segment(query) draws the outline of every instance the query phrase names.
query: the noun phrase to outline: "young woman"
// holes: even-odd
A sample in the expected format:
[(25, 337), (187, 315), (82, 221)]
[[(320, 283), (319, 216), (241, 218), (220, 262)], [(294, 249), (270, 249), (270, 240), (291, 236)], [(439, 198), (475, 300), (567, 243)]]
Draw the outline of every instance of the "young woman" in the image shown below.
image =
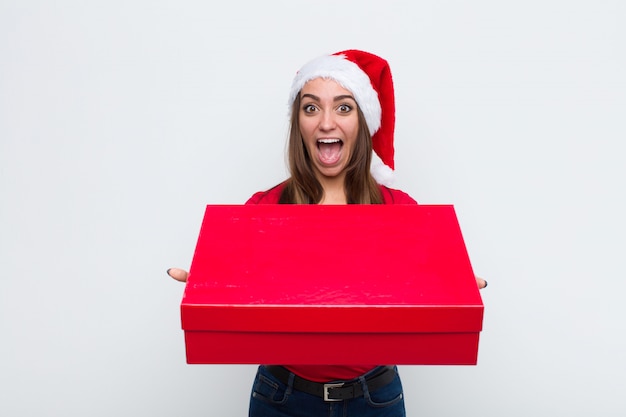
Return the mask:
[[(333, 55), (320, 57), (306, 64), (297, 74), (293, 82), (289, 101), (291, 105), (291, 125), (288, 150), (290, 178), (270, 190), (255, 193), (246, 204), (418, 204), (404, 192), (387, 187), (393, 174), (393, 139), (395, 116), (393, 84), (388, 64), (384, 59), (364, 51), (348, 50)], [(402, 386), (396, 367), (392, 365), (365, 364), (358, 366), (324, 366), (302, 365), (292, 366), (260, 365), (254, 382), (250, 402), (250, 417), (269, 416), (301, 417), (317, 416), (405, 416)], [(186, 281), (187, 271), (173, 268), (167, 271), (176, 280)], [(484, 288), (487, 282), (477, 277), (478, 287)]]

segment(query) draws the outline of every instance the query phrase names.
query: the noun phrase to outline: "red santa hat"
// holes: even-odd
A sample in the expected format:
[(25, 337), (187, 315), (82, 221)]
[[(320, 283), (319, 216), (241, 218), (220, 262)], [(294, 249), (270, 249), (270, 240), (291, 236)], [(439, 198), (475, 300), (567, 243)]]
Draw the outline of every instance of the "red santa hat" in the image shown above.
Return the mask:
[(369, 131), (372, 136), (373, 150), (371, 173), (377, 182), (384, 185), (390, 186), (393, 180), (394, 157), (395, 101), (393, 83), (390, 69), (386, 60), (373, 54), (358, 50), (348, 50), (329, 55), (321, 56), (304, 65), (296, 75), (292, 84), (288, 105), (292, 105), (300, 91), (308, 81), (318, 78), (327, 78), (332, 79), (351, 92), (364, 115)]

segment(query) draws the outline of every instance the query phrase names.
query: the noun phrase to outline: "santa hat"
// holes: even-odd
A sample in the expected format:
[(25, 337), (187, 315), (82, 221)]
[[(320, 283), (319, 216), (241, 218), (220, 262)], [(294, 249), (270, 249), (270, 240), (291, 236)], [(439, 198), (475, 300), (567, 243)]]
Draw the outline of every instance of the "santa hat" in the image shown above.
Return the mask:
[(358, 50), (347, 50), (330, 55), (321, 56), (304, 65), (296, 75), (293, 81), (289, 98), (290, 108), (301, 90), (308, 81), (318, 78), (327, 78), (332, 79), (351, 92), (364, 115), (369, 131), (372, 136), (373, 152), (371, 172), (376, 181), (381, 184), (390, 186), (393, 180), (394, 158), (394, 149), (393, 145), (395, 122), (395, 104), (393, 83), (390, 69), (387, 61), (373, 54)]

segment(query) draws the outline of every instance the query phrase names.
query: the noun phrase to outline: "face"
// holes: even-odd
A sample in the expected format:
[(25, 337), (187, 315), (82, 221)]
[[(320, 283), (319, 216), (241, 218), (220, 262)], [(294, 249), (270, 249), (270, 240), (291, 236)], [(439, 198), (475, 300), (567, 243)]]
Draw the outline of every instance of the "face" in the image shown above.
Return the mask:
[(345, 170), (349, 163), (357, 139), (359, 127), (357, 105), (352, 93), (333, 80), (318, 78), (306, 83), (300, 92), (301, 104), (299, 111), (299, 122), (301, 134), (319, 180), (334, 178), (342, 179), (345, 175)]

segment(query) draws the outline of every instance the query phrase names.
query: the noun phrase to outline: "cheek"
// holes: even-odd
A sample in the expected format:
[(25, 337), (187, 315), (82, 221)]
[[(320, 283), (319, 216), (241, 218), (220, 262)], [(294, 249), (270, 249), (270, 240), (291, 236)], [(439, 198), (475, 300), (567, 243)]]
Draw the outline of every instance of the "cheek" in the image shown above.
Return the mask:
[(302, 120), (302, 118), (299, 124), (300, 132), (305, 141), (311, 138), (312, 137), (315, 130), (315, 125), (309, 120)]
[(358, 124), (358, 120), (354, 121), (350, 120), (352, 121), (350, 121), (344, 125), (344, 131), (351, 141), (355, 141), (358, 136), (359, 128)]

